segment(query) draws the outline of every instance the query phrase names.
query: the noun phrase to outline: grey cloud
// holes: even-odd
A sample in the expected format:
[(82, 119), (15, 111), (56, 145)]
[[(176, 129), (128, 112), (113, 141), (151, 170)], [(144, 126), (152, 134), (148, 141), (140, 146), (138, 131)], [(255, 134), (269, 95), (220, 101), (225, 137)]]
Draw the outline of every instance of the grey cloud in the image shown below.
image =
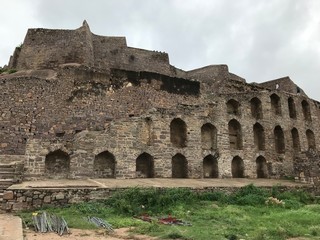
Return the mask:
[[(127, 41), (129, 46), (169, 52), (171, 64), (177, 67), (187, 70), (211, 64), (228, 64), (230, 71), (246, 78), (248, 82), (260, 82), (288, 75), (312, 97), (316, 99), (320, 98), (316, 90), (320, 88), (317, 78), (319, 72), (320, 50), (320, 18), (318, 13), (320, 9), (320, 3), (316, 0), (303, 1), (299, 0), (196, 0), (105, 0), (88, 1), (84, 0), (57, 0), (55, 1), (40, 1), (33, 9), (33, 21), (46, 28), (67, 28), (71, 29), (79, 27), (84, 19), (87, 20), (93, 32), (100, 35), (118, 35), (127, 37)], [(27, 31), (18, 29), (24, 33)]]

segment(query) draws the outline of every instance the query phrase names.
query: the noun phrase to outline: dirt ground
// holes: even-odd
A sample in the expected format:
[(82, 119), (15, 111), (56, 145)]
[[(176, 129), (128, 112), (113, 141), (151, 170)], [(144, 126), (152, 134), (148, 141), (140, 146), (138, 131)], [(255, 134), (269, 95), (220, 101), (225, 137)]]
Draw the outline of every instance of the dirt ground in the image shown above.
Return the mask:
[(104, 239), (113, 240), (121, 240), (125, 239), (130, 240), (156, 240), (157, 238), (152, 237), (144, 235), (138, 235), (130, 233), (130, 228), (119, 228), (121, 229), (116, 229), (113, 233), (109, 234), (103, 229), (89, 230), (74, 229), (70, 229), (70, 234), (66, 234), (61, 236), (55, 233), (38, 233), (30, 229), (24, 231), (25, 239), (28, 240), (62, 240), (66, 239), (79, 240), (106, 240)]

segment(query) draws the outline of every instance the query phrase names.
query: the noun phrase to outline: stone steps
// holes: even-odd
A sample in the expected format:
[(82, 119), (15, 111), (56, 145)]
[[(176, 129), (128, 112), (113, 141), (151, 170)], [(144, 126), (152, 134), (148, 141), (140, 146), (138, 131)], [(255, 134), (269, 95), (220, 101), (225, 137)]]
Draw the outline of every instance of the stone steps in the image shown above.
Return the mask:
[(22, 180), (22, 173), (23, 165), (9, 164), (0, 164), (0, 203), (2, 203), (5, 190), (12, 185)]

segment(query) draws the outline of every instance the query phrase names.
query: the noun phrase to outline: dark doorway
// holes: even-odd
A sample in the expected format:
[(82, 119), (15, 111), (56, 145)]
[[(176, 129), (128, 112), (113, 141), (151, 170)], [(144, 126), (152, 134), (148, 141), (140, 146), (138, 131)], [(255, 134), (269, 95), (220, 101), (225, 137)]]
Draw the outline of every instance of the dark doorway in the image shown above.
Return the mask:
[(292, 97), (290, 97), (289, 96), (288, 101), (289, 117), (293, 119), (296, 119), (296, 110), (295, 103)]
[(282, 128), (280, 126), (276, 126), (274, 130), (275, 149), (276, 152), (279, 153), (284, 153), (285, 151), (285, 145), (284, 134)]
[(141, 156), (140, 154), (136, 160), (136, 175), (137, 177), (146, 178), (153, 178), (154, 176), (154, 163), (153, 158), (150, 154), (146, 153), (142, 153)]
[(188, 164), (186, 158), (181, 154), (176, 154), (172, 159), (172, 178), (188, 178)]
[(256, 164), (257, 178), (267, 178), (268, 176), (268, 169), (267, 165), (266, 160), (263, 156), (259, 156), (256, 160)]
[(256, 97), (255, 97), (250, 100), (251, 110), (251, 114), (253, 118), (258, 119), (262, 119), (263, 117), (262, 109), (262, 105), (260, 99), (259, 99)]
[(179, 118), (178, 118), (171, 120), (170, 129), (170, 139), (173, 146), (179, 148), (186, 147), (187, 137), (187, 126), (185, 122)]
[(276, 115), (281, 115), (281, 104), (280, 97), (278, 95), (274, 94), (273, 93), (270, 97), (271, 103), (271, 111)]
[(294, 127), (291, 131), (293, 148), (296, 152), (299, 152), (301, 149), (300, 144), (300, 140), (298, 130), (295, 128)]
[(206, 178), (218, 178), (219, 176), (218, 163), (217, 158), (211, 155), (209, 155), (205, 157), (203, 161), (203, 177)]
[(237, 156), (233, 158), (232, 163), (232, 177), (235, 178), (244, 178), (244, 164), (242, 159), (238, 156)]
[(303, 100), (301, 103), (303, 111), (304, 119), (307, 121), (311, 121), (311, 115), (309, 103), (307, 101)]
[(264, 128), (259, 123), (255, 123), (253, 127), (254, 135), (254, 142), (256, 149), (261, 151), (265, 150), (265, 137)]
[(45, 173), (47, 177), (52, 178), (67, 178), (69, 174), (70, 170), (70, 158), (68, 154), (60, 150), (55, 150), (57, 151), (51, 152), (46, 156), (45, 161)]
[(95, 177), (100, 178), (114, 178), (115, 176), (115, 159), (114, 155), (107, 151), (105, 151), (95, 156), (93, 167), (95, 175)]
[(240, 115), (239, 104), (239, 102), (233, 99), (231, 99), (227, 102), (226, 106), (227, 104), (227, 113), (230, 114), (236, 115)]
[(238, 149), (238, 150), (242, 149), (242, 135), (241, 126), (239, 122), (236, 120), (234, 119), (230, 121), (228, 125), (229, 135), (230, 149)]

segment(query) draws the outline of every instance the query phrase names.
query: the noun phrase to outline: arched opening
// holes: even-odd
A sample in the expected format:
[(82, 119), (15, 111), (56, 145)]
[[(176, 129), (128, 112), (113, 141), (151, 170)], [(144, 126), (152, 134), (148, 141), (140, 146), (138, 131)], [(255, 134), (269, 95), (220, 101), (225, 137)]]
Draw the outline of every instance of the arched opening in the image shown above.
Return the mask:
[(273, 93), (270, 97), (271, 101), (271, 110), (273, 113), (273, 114), (277, 115), (281, 115), (281, 104), (280, 97), (278, 95), (274, 94)]
[(153, 158), (150, 154), (146, 153), (142, 153), (141, 156), (140, 154), (136, 160), (136, 177), (145, 178), (153, 178), (154, 176), (154, 163)]
[(232, 171), (232, 177), (235, 178), (244, 178), (244, 164), (242, 159), (238, 156), (237, 156), (233, 158), (232, 163), (232, 167), (231, 165)]
[(279, 153), (284, 153), (285, 151), (285, 143), (284, 134), (282, 128), (280, 126), (276, 126), (274, 130), (275, 149), (276, 152)]
[(292, 140), (293, 148), (296, 152), (299, 152), (301, 149), (300, 144), (300, 140), (298, 130), (295, 128), (294, 127), (291, 131)]
[(265, 137), (264, 128), (259, 123), (255, 123), (253, 127), (254, 137), (254, 144), (256, 149), (261, 151), (265, 150)]
[(212, 124), (208, 123), (205, 123), (201, 128), (201, 135), (202, 149), (210, 150), (217, 149), (217, 130)]
[(311, 121), (311, 117), (310, 106), (308, 102), (304, 100), (301, 103), (303, 111), (304, 119), (307, 121)]
[(206, 178), (218, 178), (219, 176), (218, 163), (217, 158), (211, 155), (209, 155), (205, 157), (203, 161), (203, 177)]
[(308, 144), (308, 148), (311, 149), (315, 150), (316, 148), (315, 137), (313, 131), (312, 132), (309, 128), (306, 132), (307, 140)]
[(268, 176), (268, 167), (266, 161), (266, 160), (263, 156), (259, 156), (256, 160), (256, 164), (257, 178), (267, 178)]
[(228, 126), (229, 134), (230, 149), (238, 149), (238, 150), (242, 149), (242, 135), (241, 126), (239, 122), (237, 120), (233, 119), (229, 122)]
[(180, 147), (178, 148), (186, 147), (187, 137), (187, 126), (185, 122), (179, 118), (178, 118), (171, 120), (170, 129), (170, 140), (174, 147)]
[(262, 108), (262, 104), (260, 100), (256, 97), (255, 97), (250, 100), (251, 110), (251, 114), (253, 118), (258, 119), (262, 119), (263, 117)]
[(67, 178), (70, 171), (70, 159), (69, 155), (61, 150), (57, 150), (53, 152), (51, 152), (46, 156), (45, 161), (45, 173), (47, 177), (52, 178)]
[(227, 102), (226, 106), (227, 104), (227, 113), (229, 114), (240, 115), (239, 106), (239, 102), (233, 99), (231, 99)]
[(295, 103), (292, 97), (290, 97), (289, 96), (288, 101), (289, 117), (293, 119), (296, 119), (296, 110)]
[(174, 157), (173, 155), (172, 162), (172, 178), (188, 178), (188, 164), (186, 159), (183, 155), (178, 153)]
[(95, 175), (95, 177), (100, 178), (114, 178), (115, 176), (115, 159), (114, 155), (107, 151), (104, 151), (95, 156), (93, 167)]

